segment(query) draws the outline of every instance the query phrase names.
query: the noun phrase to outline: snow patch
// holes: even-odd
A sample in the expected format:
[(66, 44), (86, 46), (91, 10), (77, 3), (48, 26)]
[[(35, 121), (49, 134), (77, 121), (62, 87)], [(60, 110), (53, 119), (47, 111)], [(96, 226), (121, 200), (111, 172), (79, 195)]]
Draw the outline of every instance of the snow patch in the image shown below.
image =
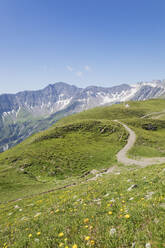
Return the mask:
[(124, 90), (119, 93), (118, 92), (110, 94), (105, 95), (105, 94), (98, 93), (98, 94), (102, 99), (102, 100), (101, 104), (103, 105), (108, 103), (119, 102), (123, 102), (127, 101), (133, 97), (139, 88), (140, 87), (135, 86), (130, 89), (125, 91), (126, 90)]

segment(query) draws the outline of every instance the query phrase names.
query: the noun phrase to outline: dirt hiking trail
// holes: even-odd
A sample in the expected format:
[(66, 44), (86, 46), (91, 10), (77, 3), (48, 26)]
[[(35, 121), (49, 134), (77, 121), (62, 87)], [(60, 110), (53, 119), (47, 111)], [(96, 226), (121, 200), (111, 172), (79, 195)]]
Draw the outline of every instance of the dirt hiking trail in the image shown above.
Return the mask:
[[(127, 153), (133, 146), (136, 140), (136, 136), (135, 132), (128, 127), (128, 126), (121, 122), (117, 120), (114, 120), (114, 121), (119, 123), (120, 124), (129, 132), (129, 136), (127, 142), (127, 144), (116, 154), (118, 162), (122, 163), (126, 165), (137, 165), (141, 167), (145, 167), (149, 165), (156, 164), (160, 164), (165, 163), (165, 157), (144, 158), (142, 158), (139, 160), (132, 159), (128, 158)], [(106, 169), (102, 172), (96, 171), (96, 174), (91, 178), (83, 180), (85, 181), (79, 182), (74, 182), (70, 184), (65, 185), (58, 188), (51, 189), (47, 191), (42, 192), (35, 194), (28, 195), (23, 197), (0, 203), (0, 204), (4, 204), (8, 203), (15, 202), (25, 199), (28, 199), (37, 196), (50, 193), (56, 191), (71, 187), (75, 186), (81, 183), (84, 183), (90, 181), (96, 180), (101, 176), (105, 174), (109, 174), (113, 173), (120, 174), (117, 169), (119, 168), (116, 166), (114, 166), (107, 169)], [(4, 209), (5, 207), (0, 208), (0, 209)]]
[(138, 160), (133, 159), (129, 158), (128, 159), (127, 153), (133, 146), (134, 145), (136, 140), (136, 136), (135, 132), (126, 125), (123, 123), (117, 120), (114, 120), (123, 126), (129, 133), (129, 137), (128, 138), (127, 143), (124, 147), (124, 148), (119, 151), (116, 156), (117, 156), (117, 158), (118, 162), (122, 163), (126, 165), (137, 165), (143, 167), (145, 167), (149, 165), (156, 164), (160, 164), (165, 163), (165, 157), (160, 157), (146, 158), (142, 158)]

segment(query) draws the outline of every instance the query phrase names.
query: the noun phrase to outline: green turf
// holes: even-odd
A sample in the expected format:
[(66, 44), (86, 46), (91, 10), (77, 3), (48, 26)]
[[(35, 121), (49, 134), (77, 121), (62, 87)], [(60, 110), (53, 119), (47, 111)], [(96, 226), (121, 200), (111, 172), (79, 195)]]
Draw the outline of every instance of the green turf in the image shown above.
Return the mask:
[[(38, 181), (40, 181), (38, 188), (42, 191), (46, 188), (52, 186), (56, 180), (63, 180), (72, 177), (79, 177), (93, 169), (103, 169), (108, 168), (116, 164), (116, 154), (126, 142), (127, 138), (127, 133), (120, 125), (114, 122), (106, 121), (83, 121), (64, 126), (51, 128), (48, 131), (42, 132), (29, 138), (21, 144), (0, 155), (0, 165), (7, 168), (10, 167), (14, 169), (0, 173), (0, 179), (3, 178), (1, 186), (0, 195), (1, 200), (12, 199), (17, 198), (29, 193), (35, 183), (38, 185)], [(28, 186), (28, 177), (30, 181)], [(45, 185), (39, 185), (43, 183)], [(45, 184), (49, 183), (48, 186)], [(26, 179), (24, 183), (24, 178)]]
[[(165, 178), (164, 165), (154, 165), (141, 169), (134, 167), (119, 165), (116, 160), (116, 154), (126, 143), (128, 135), (124, 128), (113, 120), (118, 119), (134, 130), (137, 136), (136, 143), (129, 153), (130, 157), (143, 157), (165, 156), (165, 120), (161, 119), (153, 119), (155, 114), (143, 119), (141, 117), (150, 113), (164, 111), (165, 105), (165, 100), (159, 99), (140, 102), (128, 102), (130, 108), (126, 108), (124, 103), (106, 107), (97, 108), (64, 118), (46, 131), (33, 135), (20, 144), (5, 152), (0, 155), (0, 247), (7, 248), (43, 247), (54, 248), (58, 247), (73, 248), (94, 247), (103, 248), (146, 247), (147, 242), (153, 247), (160, 248), (165, 247), (165, 224), (164, 220), (165, 208)], [(93, 175), (83, 176), (94, 169), (100, 170), (114, 166), (116, 171), (108, 175), (104, 175), (96, 181), (85, 181)], [(75, 186), (40, 195), (40, 193), (53, 189), (57, 189), (75, 182)], [(150, 123), (158, 129), (154, 131), (143, 128)], [(136, 184), (134, 189), (128, 191), (129, 186)], [(23, 199), (16, 202), (7, 202), (19, 198)], [(111, 234), (113, 227), (116, 234)]]
[(75, 114), (64, 118), (60, 120), (57, 124), (58, 125), (64, 124), (71, 123), (75, 121), (84, 119), (104, 119), (108, 120), (121, 119), (135, 118), (139, 118), (147, 114), (149, 114), (153, 112), (157, 112), (164, 111), (165, 109), (165, 100), (163, 99), (150, 99), (152, 100), (142, 101), (134, 101), (128, 102), (126, 103), (130, 105), (129, 106), (128, 108), (124, 107), (127, 105), (125, 103), (117, 104), (110, 106), (104, 107), (99, 107), (84, 111), (78, 114)]
[[(131, 150), (130, 149), (129, 155), (135, 157), (165, 157), (165, 141), (164, 143), (165, 137), (165, 121), (161, 120), (156, 120), (150, 119), (146, 118), (148, 119), (138, 119), (127, 120), (125, 123), (134, 130), (137, 136), (137, 139), (135, 144)], [(157, 128), (157, 130), (156, 131), (150, 130), (145, 130), (144, 126), (149, 124), (153, 124), (151, 125)]]
[[(99, 181), (88, 182), (67, 189), (12, 203), (1, 205), (0, 211), (1, 219), (0, 246), (5, 247), (5, 242), (8, 247), (16, 248), (25, 247), (48, 247), (52, 248), (57, 247), (74, 247), (74, 244), (81, 248), (90, 247), (104, 248), (129, 247), (145, 247), (148, 242), (153, 247), (162, 248), (165, 244), (165, 224), (164, 220), (165, 208), (165, 191), (164, 186), (165, 178), (164, 165), (158, 166), (153, 166), (143, 169), (136, 169), (131, 168), (126, 170), (122, 169), (120, 175), (107, 175), (97, 180)], [(128, 192), (128, 188), (135, 183), (137, 187)], [(111, 235), (112, 229), (116, 232)]]

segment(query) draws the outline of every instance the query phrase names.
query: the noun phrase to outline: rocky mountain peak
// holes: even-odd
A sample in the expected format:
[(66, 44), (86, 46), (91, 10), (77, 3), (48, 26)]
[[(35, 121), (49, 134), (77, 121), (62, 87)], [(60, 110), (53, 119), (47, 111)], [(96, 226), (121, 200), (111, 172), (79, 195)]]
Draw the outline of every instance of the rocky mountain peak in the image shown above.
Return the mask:
[[(111, 87), (89, 86), (83, 89), (63, 82), (59, 82), (49, 85), (43, 89), (35, 91), (25, 91), (14, 94), (4, 94), (0, 95), (0, 125), (1, 129), (0, 133), (2, 137), (0, 140), (0, 150), (4, 147), (9, 147), (21, 141), (36, 131), (32, 124), (32, 120), (41, 119), (46, 120), (47, 117), (52, 125), (51, 119), (54, 120), (54, 117), (59, 115), (60, 117), (98, 106), (114, 104), (115, 103), (124, 102), (130, 100), (143, 100), (151, 98), (155, 98), (165, 94), (165, 80), (161, 81), (159, 80), (155, 80), (150, 82), (140, 82), (134, 85), (123, 84)], [(5, 129), (10, 129), (12, 138), (7, 138), (5, 135)], [(41, 123), (37, 122), (37, 130), (42, 130), (48, 126), (43, 125), (42, 127)], [(13, 127), (16, 132), (13, 138)], [(30, 126), (28, 130), (27, 126), (27, 121)], [(26, 130), (24, 134), (24, 129)], [(10, 132), (6, 132), (6, 134)]]

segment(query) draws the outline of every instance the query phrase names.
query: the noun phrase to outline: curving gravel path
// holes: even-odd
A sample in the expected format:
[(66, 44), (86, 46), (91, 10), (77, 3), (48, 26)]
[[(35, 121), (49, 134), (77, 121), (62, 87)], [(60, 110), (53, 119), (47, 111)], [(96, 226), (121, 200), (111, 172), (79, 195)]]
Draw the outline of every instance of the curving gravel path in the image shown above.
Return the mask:
[(118, 162), (122, 163), (126, 165), (137, 165), (143, 167), (145, 167), (149, 165), (156, 164), (160, 164), (165, 163), (165, 157), (160, 157), (146, 158), (142, 158), (138, 160), (133, 159), (129, 158), (128, 159), (127, 153), (133, 146), (136, 140), (136, 136), (135, 132), (126, 125), (123, 123), (117, 120), (114, 120), (123, 126), (129, 133), (129, 135), (127, 143), (124, 147), (124, 148), (119, 151), (116, 156), (117, 156), (117, 158)]
[(152, 117), (152, 115), (156, 115), (165, 114), (165, 111), (160, 111), (162, 112), (153, 112), (145, 115), (140, 118), (143, 119), (150, 116)]

